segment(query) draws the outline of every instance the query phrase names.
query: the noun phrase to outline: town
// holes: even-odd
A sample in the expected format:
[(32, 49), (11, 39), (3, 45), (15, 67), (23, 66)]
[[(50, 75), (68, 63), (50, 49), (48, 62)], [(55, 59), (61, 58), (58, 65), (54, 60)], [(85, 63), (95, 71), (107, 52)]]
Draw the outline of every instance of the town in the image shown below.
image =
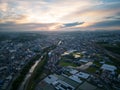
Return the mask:
[[(54, 33), (48, 32), (35, 32), (27, 33), (10, 32), (9, 35), (4, 33), (0, 33), (0, 86), (0, 90), (12, 90), (13, 84), (16, 79), (20, 74), (26, 65), (28, 65), (36, 55), (43, 55), (44, 57), (43, 52), (45, 48), (45, 51), (48, 47), (55, 46), (52, 50), (51, 47), (50, 50), (45, 52), (44, 53), (47, 57), (46, 62), (43, 67), (43, 70), (37, 73), (40, 73), (37, 77), (34, 82), (35, 82), (33, 85), (32, 81), (31, 83), (27, 82), (24, 89), (20, 88), (25, 77), (23, 79), (19, 85), (18, 90), (32, 90), (33, 86), (34, 84), (34, 90), (120, 90), (120, 59), (119, 61), (120, 55), (120, 31), (104, 31), (104, 33), (101, 31), (90, 31), (92, 32), (87, 31), (79, 32), (75, 31), (73, 32), (52, 32)], [(28, 72), (27, 71), (25, 76), (26, 76)], [(35, 61), (37, 60), (33, 60), (33, 62)], [(29, 71), (30, 67), (28, 70)]]

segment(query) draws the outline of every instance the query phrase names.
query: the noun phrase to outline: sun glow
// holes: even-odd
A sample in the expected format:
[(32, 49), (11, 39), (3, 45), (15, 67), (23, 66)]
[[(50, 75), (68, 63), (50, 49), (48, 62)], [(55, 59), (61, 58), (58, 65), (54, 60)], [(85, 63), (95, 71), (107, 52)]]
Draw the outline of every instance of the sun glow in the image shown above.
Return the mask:
[[(120, 2), (115, 2), (111, 0), (113, 2), (106, 2), (107, 0), (64, 0), (29, 0), (31, 1), (25, 0), (20, 1), (16, 0), (0, 0), (0, 24), (7, 24), (5, 25), (1, 25), (0, 29), (1, 28), (4, 29), (10, 27), (8, 28), (19, 29), (24, 29), (41, 30), (48, 30), (52, 31), (59, 30), (68, 30), (73, 29), (71, 30), (79, 29), (81, 30), (82, 29), (86, 30), (91, 28), (88, 28), (99, 23), (100, 25), (97, 25), (97, 28), (101, 28), (101, 27), (101, 23), (104, 23), (105, 21), (106, 26), (102, 27), (103, 28), (109, 29), (110, 27), (113, 28), (113, 27), (116, 29), (115, 27), (119, 28), (120, 27), (119, 22), (120, 4)], [(82, 22), (79, 24), (75, 22), (77, 22)], [(32, 27), (31, 24), (34, 24)], [(5, 26), (8, 25), (7, 27)], [(93, 26), (92, 29), (94, 28)]]

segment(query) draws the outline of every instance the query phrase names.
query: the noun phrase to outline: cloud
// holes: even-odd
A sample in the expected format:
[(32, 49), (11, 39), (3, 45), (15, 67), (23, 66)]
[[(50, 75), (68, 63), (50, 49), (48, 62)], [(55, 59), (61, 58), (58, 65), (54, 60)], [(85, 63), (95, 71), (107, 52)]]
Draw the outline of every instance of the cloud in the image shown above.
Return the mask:
[(88, 22), (92, 22), (101, 21), (105, 19), (105, 17), (117, 15), (115, 16), (118, 16), (117, 13), (120, 13), (120, 8), (119, 10), (120, 6), (120, 3), (103, 3), (100, 5), (92, 6), (85, 8), (79, 9), (81, 8), (76, 9), (76, 11), (69, 14), (63, 17), (63, 19), (71, 21), (70, 20), (74, 21), (72, 20), (76, 21), (80, 20), (79, 21), (81, 20), (82, 21)]
[(68, 23), (63, 25), (63, 27), (71, 27), (83, 24), (85, 22), (79, 22), (81, 23), (77, 22), (73, 22), (75, 23)]
[(112, 20), (120, 20), (120, 12), (117, 12), (119, 13), (109, 16), (105, 17), (105, 19)]
[(24, 15), (14, 15), (12, 16), (7, 16), (2, 19), (0, 19), (0, 23), (5, 23), (10, 22), (19, 24), (23, 23), (21, 24), (25, 23), (29, 23), (28, 18), (28, 16)]
[[(0, 0), (0, 27), (1, 25), (0, 29), (9, 30), (33, 30), (62, 30), (69, 29), (73, 30), (78, 29), (83, 29), (85, 30), (91, 28), (102, 28), (102, 22), (104, 23), (103, 27), (106, 28), (110, 25), (106, 25), (108, 24), (115, 26), (113, 27), (118, 27), (117, 23), (120, 23), (113, 21), (120, 19), (119, 14), (120, 16), (120, 1), (118, 0), (18, 0)], [(110, 21), (109, 23), (106, 21)]]
[(6, 3), (1, 3), (0, 6), (0, 11), (6, 12), (8, 7), (8, 4)]
[(105, 28), (106, 27), (113, 27), (118, 26), (119, 28), (120, 24), (120, 20), (107, 20), (109, 21), (105, 21), (94, 23), (96, 24), (89, 26), (92, 27), (99, 27), (97, 28), (101, 27)]
[(60, 27), (61, 27), (62, 24), (58, 23), (28, 23), (24, 24), (26, 23), (22, 24), (19, 24), (11, 22), (6, 22), (8, 23), (1, 23), (0, 26), (0, 31), (17, 31), (15, 30), (20, 31), (34, 31), (32, 30), (36, 31), (41, 30), (45, 31), (50, 30), (55, 30)]
[[(9, 20), (9, 18), (13, 18), (14, 21), (14, 17), (16, 17), (17, 15), (21, 15), (23, 14), (27, 16), (28, 16), (28, 18), (26, 22), (35, 23), (35, 22), (40, 23), (59, 23), (57, 22), (64, 23), (69, 23), (69, 20), (65, 21), (65, 19), (60, 19), (62, 18), (67, 15), (68, 15), (73, 12), (77, 10), (76, 9), (88, 7), (98, 4), (99, 4), (98, 0), (88, 0), (84, 1), (76, 0), (58, 0), (60, 1), (52, 0), (38, 0), (40, 1), (36, 0), (34, 1), (32, 0), (28, 2), (28, 0), (21, 1), (13, 0), (5, 0), (4, 2), (8, 4), (9, 4), (7, 9), (5, 13), (2, 14), (2, 17), (5, 18), (7, 17)], [(13, 17), (11, 17), (12, 15)], [(72, 22), (74, 22), (73, 20)]]

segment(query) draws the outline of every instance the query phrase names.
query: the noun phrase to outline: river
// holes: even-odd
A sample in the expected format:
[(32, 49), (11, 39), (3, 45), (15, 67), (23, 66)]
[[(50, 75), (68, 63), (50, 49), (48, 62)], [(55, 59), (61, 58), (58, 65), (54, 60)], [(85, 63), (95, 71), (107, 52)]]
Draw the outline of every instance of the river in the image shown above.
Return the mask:
[[(20, 86), (18, 90), (25, 90), (26, 85), (30, 78), (36, 67), (39, 63), (43, 57), (45, 53), (40, 57), (40, 59), (35, 62), (35, 63), (30, 69), (28, 73), (24, 79), (24, 80)], [(57, 44), (58, 47), (62, 42), (63, 41), (59, 41)], [(51, 52), (53, 50), (48, 51)]]
[(34, 70), (43, 57), (43, 55), (42, 55), (39, 60), (38, 59), (35, 63), (30, 69), (24, 80), (20, 86), (18, 90), (24, 90), (25, 86), (25, 85), (30, 78)]

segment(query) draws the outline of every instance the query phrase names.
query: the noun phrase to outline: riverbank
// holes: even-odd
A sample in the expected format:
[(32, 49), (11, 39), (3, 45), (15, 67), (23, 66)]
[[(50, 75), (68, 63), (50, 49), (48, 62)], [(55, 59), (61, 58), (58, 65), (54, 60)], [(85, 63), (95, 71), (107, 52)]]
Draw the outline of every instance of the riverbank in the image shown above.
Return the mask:
[(24, 79), (26, 75), (29, 71), (30, 68), (32, 68), (30, 67), (34, 65), (35, 61), (39, 59), (41, 55), (39, 54), (37, 54), (37, 55), (33, 57), (30, 61), (29, 63), (28, 61), (28, 65), (27, 63), (25, 67), (24, 65), (24, 68), (22, 70), (13, 82), (11, 86), (11, 89), (9, 90), (17, 90)]
[(34, 90), (36, 85), (38, 82), (36, 82), (40, 80), (44, 70), (44, 66), (45, 66), (49, 58), (48, 53), (55, 48), (57, 47), (54, 45), (52, 46), (51, 47), (46, 49), (46, 53), (44, 54), (42, 60), (41, 58), (41, 62), (39, 62), (35, 69), (34, 70), (34, 71), (31, 76), (28, 82), (27, 82), (24, 90)]

